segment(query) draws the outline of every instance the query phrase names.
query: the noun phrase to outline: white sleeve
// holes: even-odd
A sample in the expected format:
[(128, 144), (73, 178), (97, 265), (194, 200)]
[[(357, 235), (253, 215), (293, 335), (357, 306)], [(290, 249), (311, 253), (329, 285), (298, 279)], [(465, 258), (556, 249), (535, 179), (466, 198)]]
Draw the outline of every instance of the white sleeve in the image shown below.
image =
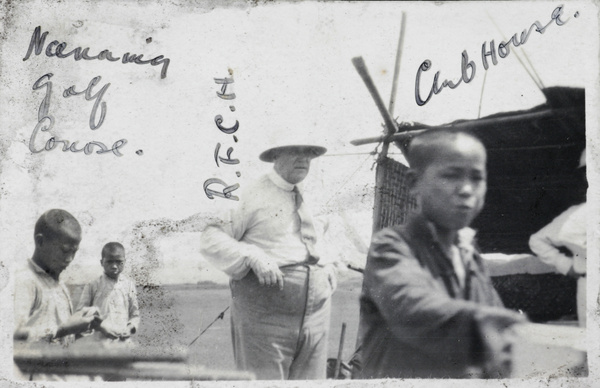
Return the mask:
[(218, 224), (209, 225), (201, 234), (201, 252), (206, 259), (213, 265), (220, 270), (224, 272), (234, 279), (241, 279), (247, 274), (250, 268), (250, 263), (258, 260), (262, 260), (265, 255), (264, 251), (256, 246), (240, 241), (250, 224), (252, 216), (251, 212), (247, 210), (245, 202), (241, 202), (239, 206), (235, 209), (230, 211), (226, 221)]
[(532, 251), (538, 256), (541, 261), (553, 266), (561, 273), (566, 275), (569, 271), (573, 264), (573, 259), (562, 253), (558, 248), (564, 245), (559, 239), (558, 234), (564, 223), (568, 219), (571, 209), (568, 209), (539, 231), (534, 234), (530, 237), (529, 244)]
[(584, 258), (587, 256), (587, 226), (586, 224), (588, 207), (584, 204), (575, 207), (558, 232), (558, 240), (562, 242), (568, 248), (573, 252), (575, 256), (580, 256)]

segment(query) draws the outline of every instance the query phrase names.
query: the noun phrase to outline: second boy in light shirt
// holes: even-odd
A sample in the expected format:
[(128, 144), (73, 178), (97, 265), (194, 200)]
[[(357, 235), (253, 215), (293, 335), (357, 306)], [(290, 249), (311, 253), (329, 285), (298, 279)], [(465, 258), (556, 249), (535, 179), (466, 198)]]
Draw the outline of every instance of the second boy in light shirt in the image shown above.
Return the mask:
[(78, 310), (88, 306), (96, 306), (99, 310), (103, 321), (99, 329), (93, 334), (97, 340), (127, 340), (136, 332), (139, 325), (139, 309), (136, 290), (134, 282), (122, 273), (126, 261), (124, 248), (119, 242), (108, 242), (102, 250), (101, 264), (105, 273), (92, 282), (86, 285), (81, 296), (77, 309)]

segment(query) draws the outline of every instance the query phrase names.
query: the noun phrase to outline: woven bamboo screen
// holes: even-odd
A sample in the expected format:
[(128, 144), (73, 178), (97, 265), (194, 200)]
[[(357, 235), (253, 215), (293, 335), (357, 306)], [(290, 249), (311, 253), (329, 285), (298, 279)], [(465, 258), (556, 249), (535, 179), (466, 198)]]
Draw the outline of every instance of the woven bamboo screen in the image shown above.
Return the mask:
[(408, 187), (406, 180), (406, 173), (409, 168), (399, 162), (389, 158), (386, 158), (377, 164), (377, 174), (384, 174), (383, 186), (376, 189), (380, 192), (379, 200), (381, 201), (380, 214), (374, 214), (375, 220), (375, 231), (390, 226), (404, 223), (409, 210), (415, 206), (415, 202), (414, 198), (410, 198)]

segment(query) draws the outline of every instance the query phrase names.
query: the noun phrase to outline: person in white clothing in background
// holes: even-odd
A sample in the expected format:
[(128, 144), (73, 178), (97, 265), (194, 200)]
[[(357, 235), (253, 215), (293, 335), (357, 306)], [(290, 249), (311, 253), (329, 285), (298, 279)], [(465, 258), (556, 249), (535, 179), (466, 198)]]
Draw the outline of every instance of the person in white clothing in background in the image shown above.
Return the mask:
[[(577, 279), (577, 313), (580, 326), (586, 327), (586, 259), (587, 255), (586, 232), (586, 216), (588, 209), (586, 202), (584, 202), (570, 207), (558, 216), (550, 223), (530, 237), (529, 244), (532, 251), (544, 262), (555, 267), (560, 273)], [(585, 174), (585, 149), (581, 156), (577, 172)]]

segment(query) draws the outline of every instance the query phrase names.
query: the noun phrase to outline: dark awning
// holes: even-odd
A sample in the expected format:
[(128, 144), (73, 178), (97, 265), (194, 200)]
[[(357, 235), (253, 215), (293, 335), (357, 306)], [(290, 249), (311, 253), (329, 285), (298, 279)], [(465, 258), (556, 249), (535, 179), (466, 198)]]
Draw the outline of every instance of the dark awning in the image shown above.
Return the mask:
[(523, 253), (529, 251), (528, 244), (529, 236), (546, 224), (568, 207), (583, 200), (586, 186), (576, 171), (581, 153), (585, 147), (585, 91), (580, 88), (553, 87), (542, 90), (547, 98), (546, 103), (528, 110), (501, 113), (475, 120), (460, 120), (441, 126), (430, 126), (416, 125), (410, 130), (395, 135), (394, 139), (400, 148), (407, 146), (414, 135), (422, 130), (435, 130), (441, 128), (461, 128), (479, 137), (488, 149), (488, 192), (484, 209), (473, 225), (478, 230), (479, 242), (483, 252)]

